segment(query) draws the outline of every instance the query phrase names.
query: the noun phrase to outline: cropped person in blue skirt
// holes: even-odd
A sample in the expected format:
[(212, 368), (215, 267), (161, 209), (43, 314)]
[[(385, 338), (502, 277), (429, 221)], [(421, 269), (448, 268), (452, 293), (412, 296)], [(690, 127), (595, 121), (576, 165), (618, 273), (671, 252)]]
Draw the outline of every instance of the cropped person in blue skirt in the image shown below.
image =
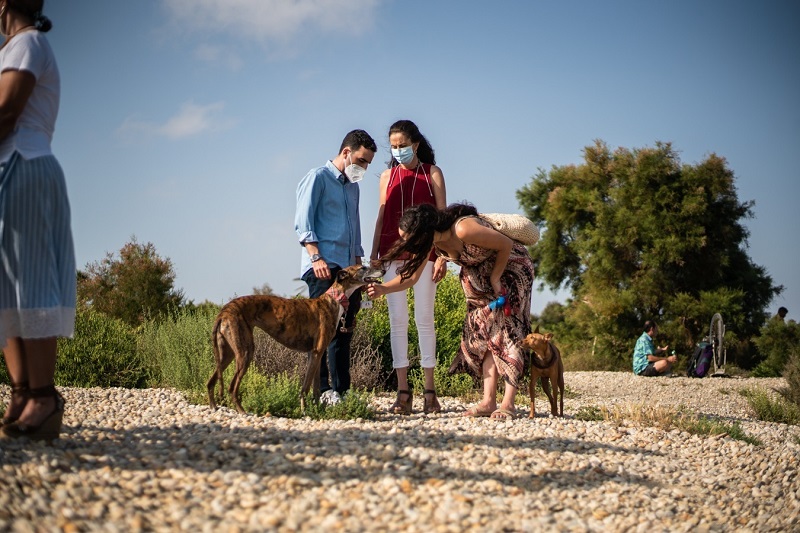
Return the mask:
[(58, 162), (51, 152), (51, 141), (58, 112), (60, 96), (60, 77), (53, 52), (44, 34), (53, 24), (42, 14), (43, 0), (0, 0), (0, 31), (6, 38), (0, 50), (0, 340), (12, 387), (11, 399), (4, 413), (0, 438), (23, 438), (50, 440), (59, 437), (65, 402), (55, 388), (54, 379), (58, 337), (71, 337), (74, 331), (76, 298), (76, 270), (70, 220), (70, 209), (64, 175)]

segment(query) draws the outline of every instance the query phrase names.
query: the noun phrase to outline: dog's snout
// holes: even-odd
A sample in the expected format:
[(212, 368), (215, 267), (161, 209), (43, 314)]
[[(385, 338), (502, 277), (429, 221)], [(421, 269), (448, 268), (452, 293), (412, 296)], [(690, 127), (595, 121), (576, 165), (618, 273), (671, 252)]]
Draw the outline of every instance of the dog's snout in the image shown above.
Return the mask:
[(368, 267), (363, 274), (364, 281), (372, 283), (377, 282), (384, 276), (385, 270)]

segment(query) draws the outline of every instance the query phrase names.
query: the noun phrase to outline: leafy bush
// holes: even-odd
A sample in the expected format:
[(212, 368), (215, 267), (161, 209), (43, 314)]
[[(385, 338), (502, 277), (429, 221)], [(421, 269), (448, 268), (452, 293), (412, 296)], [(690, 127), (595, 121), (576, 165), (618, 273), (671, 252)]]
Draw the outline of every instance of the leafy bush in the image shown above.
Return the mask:
[(605, 418), (602, 410), (595, 406), (581, 406), (574, 415), (577, 420), (588, 421), (601, 421)]
[[(138, 341), (138, 352), (151, 370), (150, 386), (171, 387), (185, 392), (192, 401), (205, 404), (207, 395), (206, 382), (215, 368), (211, 338), (214, 321), (219, 309), (214, 307), (183, 309), (174, 319), (147, 322), (141, 329)], [(256, 327), (254, 331), (256, 346), (253, 363), (243, 379), (240, 389), (243, 407), (249, 412), (297, 418), (301, 416), (299, 399), (301, 376), (305, 373), (306, 354), (286, 348)], [(320, 406), (309, 399), (306, 415), (315, 418), (368, 418), (372, 416), (365, 384), (373, 383), (380, 372), (379, 362), (374, 350), (363, 339), (364, 333), (357, 333), (354, 337), (351, 365), (353, 388), (342, 404), (330, 407)], [(236, 366), (233, 362), (224, 373), (225, 394), (217, 399), (220, 405), (233, 406), (227, 391)]]
[[(443, 280), (438, 284), (434, 306), (434, 316), (436, 336), (437, 362), (434, 372), (434, 386), (439, 396), (463, 396), (468, 394), (477, 386), (476, 379), (466, 374), (449, 375), (448, 370), (460, 347), (464, 322), (466, 314), (466, 302), (458, 274), (450, 269)], [(411, 389), (422, 392), (425, 388), (424, 372), (419, 364), (420, 358), (415, 344), (413, 353), (409, 354), (410, 365), (408, 377)], [(413, 317), (413, 305), (409, 312)], [(409, 351), (412, 352), (410, 339)]]
[[(392, 362), (390, 336), (390, 328), (387, 302), (384, 297), (373, 301), (372, 307), (368, 309), (361, 309), (357, 315), (356, 333), (351, 346), (351, 352), (365, 342), (375, 349), (380, 360), (380, 371), (387, 377), (392, 371)], [(357, 334), (363, 328), (365, 335)]]
[[(434, 370), (434, 379), (435, 389), (438, 396), (464, 397), (470, 394), (477, 386), (476, 381), (471, 375), (463, 374), (449, 375), (447, 366), (438, 363)], [(410, 387), (415, 391), (422, 392), (425, 388), (424, 372), (422, 368), (418, 366), (409, 370), (408, 377)]]
[(268, 415), (290, 418), (299, 418), (307, 416), (313, 419), (374, 419), (375, 413), (370, 404), (372, 395), (363, 389), (352, 388), (338, 405), (328, 406), (312, 401), (310, 392), (306, 400), (306, 413), (302, 413), (300, 405), (300, 381), (294, 376), (284, 373), (268, 376), (264, 376), (256, 372), (249, 372), (245, 377), (242, 384), (242, 404), (246, 411), (261, 415)]
[(794, 404), (800, 406), (800, 350), (796, 350), (791, 353), (787, 362), (784, 368), (784, 377), (787, 383), (787, 387), (779, 391), (785, 399)]
[(78, 387), (115, 387), (138, 388), (147, 386), (149, 371), (147, 365), (138, 355), (136, 349), (136, 337), (134, 329), (122, 321), (91, 309), (79, 308), (76, 313), (75, 334), (73, 339), (59, 339), (55, 379), (56, 385)]
[(297, 378), (286, 373), (282, 373), (270, 376), (265, 376), (257, 372), (250, 371), (246, 374), (242, 382), (242, 405), (246, 411), (260, 415), (268, 414), (288, 418), (301, 418), (301, 414), (299, 397), (301, 385)]
[[(351, 374), (353, 390), (373, 390), (383, 388), (392, 371), (390, 328), (386, 298), (373, 301), (373, 307), (359, 311), (351, 347)], [(458, 275), (451, 271), (438, 286), (434, 312), (437, 332), (437, 366), (435, 372), (435, 385), (439, 395), (462, 396), (476, 387), (473, 378), (464, 374), (453, 376), (448, 375), (447, 370), (459, 348), (466, 306)], [(306, 356), (284, 347), (262, 332), (256, 330), (256, 346), (254, 364), (259, 371), (269, 378), (284, 374), (298, 383), (306, 369)], [(424, 380), (422, 370), (419, 366), (419, 358), (415, 327), (411, 319), (409, 345), (411, 366), (409, 379), (413, 388), (420, 391), (424, 389)], [(409, 314), (413, 317), (413, 296), (409, 301)], [(267, 412), (273, 412), (276, 407), (262, 407)], [(291, 412), (280, 408), (279, 412)], [(243, 381), (242, 390), (246, 387)]]
[(748, 403), (755, 412), (758, 419), (764, 421), (789, 424), (794, 425), (800, 424), (800, 406), (785, 399), (784, 397), (780, 396), (774, 398), (765, 391), (761, 389), (752, 388), (740, 390), (740, 393), (747, 398)]
[(762, 360), (753, 371), (753, 377), (777, 377), (782, 375), (785, 366), (791, 353), (800, 353), (800, 326), (795, 321), (791, 320), (786, 323), (776, 319), (770, 319), (762, 328), (759, 336), (753, 339)]
[(148, 322), (144, 324), (139, 335), (137, 348), (141, 358), (153, 370), (150, 386), (165, 387), (172, 387), (182, 391), (193, 391), (205, 394), (207, 380), (215, 368), (212, 346), (210, 341), (216, 310), (209, 308), (193, 312), (185, 310), (179, 312), (175, 318)]
[(438, 284), (434, 309), (435, 328), (437, 339), (437, 366), (443, 366), (446, 370), (452, 362), (460, 346), (463, 327), (466, 315), (466, 302), (458, 274), (450, 269), (443, 280)]
[[(437, 392), (444, 395), (445, 391), (464, 390), (467, 386), (472, 387), (472, 379), (465, 376), (448, 376), (447, 371), (459, 348), (466, 311), (466, 304), (458, 274), (451, 269), (437, 287), (434, 311), (436, 337), (437, 363), (435, 374)], [(371, 309), (361, 310), (358, 315), (358, 322), (353, 347), (362, 347), (366, 344), (370, 345), (380, 359), (380, 367), (383, 374), (373, 385), (377, 387), (384, 385), (393, 371), (392, 362), (388, 308), (385, 297), (374, 301)], [(409, 378), (413, 387), (418, 390), (422, 390), (423, 379), (419, 359), (417, 333), (413, 318), (414, 314), (414, 300), (412, 295), (409, 299), (409, 359), (410, 363)], [(359, 331), (361, 327), (365, 328), (359, 337)]]

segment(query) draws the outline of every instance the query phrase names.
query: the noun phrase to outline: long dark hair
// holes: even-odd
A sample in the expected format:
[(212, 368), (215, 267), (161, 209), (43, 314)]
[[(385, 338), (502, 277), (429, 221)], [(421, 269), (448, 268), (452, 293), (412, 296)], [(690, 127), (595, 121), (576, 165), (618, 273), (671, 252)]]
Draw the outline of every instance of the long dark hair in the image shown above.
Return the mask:
[(466, 216), (475, 216), (479, 213), (473, 205), (466, 203), (455, 203), (442, 210), (430, 204), (417, 204), (406, 209), (399, 221), (399, 228), (405, 232), (405, 239), (398, 239), (392, 247), (382, 259), (386, 263), (402, 257), (408, 257), (397, 271), (403, 280), (409, 278), (427, 260), (433, 246), (434, 233), (446, 231), (460, 218)]
[[(407, 120), (399, 120), (390, 126), (389, 131), (389, 137), (394, 133), (402, 133), (413, 143), (420, 143), (416, 153), (420, 162), (432, 165), (436, 164), (434, 150), (424, 135), (420, 131), (414, 122)], [(400, 164), (392, 156), (386, 164), (391, 168)]]

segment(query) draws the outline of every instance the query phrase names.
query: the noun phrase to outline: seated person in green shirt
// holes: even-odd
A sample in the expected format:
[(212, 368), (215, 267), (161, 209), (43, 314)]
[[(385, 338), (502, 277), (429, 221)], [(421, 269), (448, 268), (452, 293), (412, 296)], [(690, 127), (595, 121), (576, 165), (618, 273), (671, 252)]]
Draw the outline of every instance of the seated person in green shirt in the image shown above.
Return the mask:
[(666, 374), (670, 372), (672, 366), (678, 358), (674, 355), (670, 356), (665, 355), (669, 346), (660, 347), (656, 348), (653, 341), (653, 337), (658, 333), (657, 323), (648, 319), (643, 326), (644, 331), (636, 342), (633, 357), (633, 370), (636, 375), (647, 376), (658, 376)]

